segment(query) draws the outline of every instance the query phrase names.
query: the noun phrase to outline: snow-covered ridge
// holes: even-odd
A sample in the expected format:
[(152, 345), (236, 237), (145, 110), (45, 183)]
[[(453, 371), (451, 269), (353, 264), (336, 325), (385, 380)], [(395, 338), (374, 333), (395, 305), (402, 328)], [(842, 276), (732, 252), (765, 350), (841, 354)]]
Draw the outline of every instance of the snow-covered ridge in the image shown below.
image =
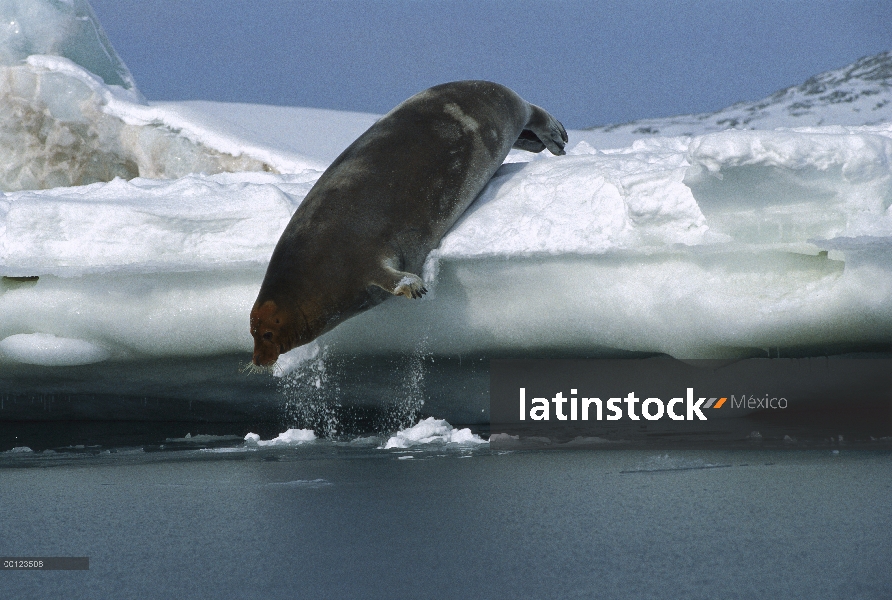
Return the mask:
[(22, 64), (0, 67), (0, 190), (37, 189), (86, 184), (122, 177), (178, 178), (194, 172), (214, 173), (248, 171), (297, 172), (309, 168), (322, 168), (324, 163), (287, 151), (244, 142), (231, 135), (222, 135), (181, 117), (176, 111), (147, 105), (131, 90), (105, 84), (102, 79), (64, 57), (33, 55)]
[[(320, 341), (346, 353), (415, 352), (421, 339), (433, 354), (548, 348), (638, 350), (688, 357), (737, 356), (770, 347), (825, 347), (855, 343), (888, 343), (892, 329), (892, 125), (798, 131), (730, 131), (689, 138), (654, 138), (606, 153), (579, 142), (567, 156), (507, 163), (432, 254), (425, 275), (434, 294), (421, 302), (393, 300), (336, 328)], [(0, 199), (0, 271), (7, 276), (40, 276), (39, 282), (5, 280), (0, 299), (0, 340), (18, 336), (0, 348), (6, 360), (38, 363), (48, 333), (65, 339), (66, 349), (85, 341), (84, 360), (250, 352), (247, 317), (274, 243), (319, 173), (308, 171), (298, 175), (259, 173), (192, 175), (177, 180), (119, 180), (82, 187), (11, 193)]]
[(239, 267), (265, 264), (284, 225), (320, 174), (313, 169), (300, 174), (283, 176), (262, 173), (220, 174), (211, 176), (191, 175), (172, 180), (134, 179), (128, 182), (121, 179), (83, 186), (10, 193), (0, 200), (0, 260), (6, 276), (51, 275), (69, 277), (91, 273), (175, 271), (213, 271), (224, 265)]
[(852, 64), (814, 76), (800, 85), (785, 88), (763, 99), (751, 102), (741, 102), (715, 112), (662, 118), (637, 120), (629, 123), (592, 127), (588, 131), (602, 135), (617, 144), (623, 145), (641, 137), (656, 136), (689, 136), (730, 129), (772, 129), (780, 127), (800, 127), (830, 125), (875, 125), (892, 121), (892, 50), (860, 59)]
[(224, 132), (203, 126), (199, 119), (184, 118), (178, 110), (148, 105), (138, 90), (130, 72), (110, 45), (87, 0), (4, 0), (0, 5), (0, 190), (38, 189), (87, 184), (122, 177), (178, 178), (194, 172), (214, 173), (248, 171), (298, 172), (308, 168), (322, 168), (325, 164), (282, 148), (249, 141), (231, 128)]
[(113, 48), (87, 0), (3, 0), (0, 4), (0, 65), (9, 66), (20, 64), (32, 56), (47, 55), (62, 57), (81, 66), (99, 78), (104, 84), (125, 90), (138, 102), (144, 102), (131, 73)]
[[(733, 242), (754, 247), (784, 244), (797, 251), (816, 251), (819, 240), (840, 237), (885, 236), (891, 233), (888, 209), (892, 199), (892, 128), (827, 128), (811, 131), (730, 131), (691, 138), (657, 138), (605, 153), (579, 143), (565, 158), (508, 163), (501, 168), (479, 198), (444, 239), (435, 256), (441, 260), (515, 256), (597, 255), (622, 251), (663, 252), (670, 247), (712, 246)], [(217, 270), (220, 266), (264, 266), (283, 227), (321, 172), (308, 170), (294, 175), (251, 173), (186, 176), (176, 180), (122, 179), (78, 187), (8, 193), (0, 202), (0, 263), (8, 276), (71, 276), (120, 270), (132, 272)]]

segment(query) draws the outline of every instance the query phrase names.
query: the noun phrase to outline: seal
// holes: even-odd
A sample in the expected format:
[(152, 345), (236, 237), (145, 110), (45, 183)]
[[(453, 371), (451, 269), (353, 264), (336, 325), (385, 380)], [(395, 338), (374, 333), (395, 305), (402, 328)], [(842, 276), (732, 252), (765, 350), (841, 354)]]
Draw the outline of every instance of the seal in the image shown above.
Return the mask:
[(250, 330), (254, 340), (253, 365), (271, 366), (282, 353), (309, 342), (345, 320), (376, 305), (392, 295), (419, 298), (427, 292), (419, 274), (427, 256), (487, 184), (513, 147), (537, 153), (547, 148), (553, 154), (562, 155), (569, 137), (561, 123), (540, 107), (530, 104), (505, 86), (485, 81), (460, 81), (435, 86), (405, 100), (366, 131), (327, 168), (298, 207), (276, 245), (250, 317)]

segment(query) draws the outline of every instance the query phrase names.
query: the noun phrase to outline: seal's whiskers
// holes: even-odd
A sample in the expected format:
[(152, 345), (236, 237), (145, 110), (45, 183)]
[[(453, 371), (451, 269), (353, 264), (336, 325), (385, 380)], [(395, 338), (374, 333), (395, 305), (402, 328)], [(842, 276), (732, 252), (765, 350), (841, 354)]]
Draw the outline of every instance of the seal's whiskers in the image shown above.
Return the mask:
[(250, 361), (242, 366), (239, 370), (240, 373), (257, 374), (273, 373), (275, 365), (263, 366), (259, 366)]

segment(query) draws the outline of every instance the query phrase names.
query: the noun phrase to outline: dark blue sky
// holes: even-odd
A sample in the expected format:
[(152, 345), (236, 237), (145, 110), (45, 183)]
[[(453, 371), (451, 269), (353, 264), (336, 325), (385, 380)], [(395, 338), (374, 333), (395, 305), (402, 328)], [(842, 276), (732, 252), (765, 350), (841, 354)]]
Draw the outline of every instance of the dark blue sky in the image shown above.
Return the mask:
[(757, 99), (816, 74), (892, 48), (892, 0), (764, 0), (660, 1), (402, 0), (373, 1), (231, 0), (90, 0), (111, 41), (130, 68), (143, 94), (151, 100), (200, 99), (318, 107), (383, 113), (413, 93), (443, 81), (477, 78), (506, 83), (530, 101), (544, 106), (571, 128), (643, 118), (717, 110), (738, 101)]

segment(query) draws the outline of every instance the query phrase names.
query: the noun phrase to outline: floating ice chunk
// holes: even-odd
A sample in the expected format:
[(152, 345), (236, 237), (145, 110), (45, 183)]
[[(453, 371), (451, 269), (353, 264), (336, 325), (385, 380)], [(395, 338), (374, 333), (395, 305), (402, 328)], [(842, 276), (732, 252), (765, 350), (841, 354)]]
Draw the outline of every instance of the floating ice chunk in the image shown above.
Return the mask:
[(244, 438), (246, 444), (261, 446), (279, 446), (298, 445), (316, 440), (316, 436), (313, 430), (309, 429), (297, 429), (291, 428), (270, 440), (261, 440), (259, 435), (254, 433), (248, 433)]
[(473, 433), (467, 428), (457, 430), (444, 420), (431, 417), (420, 421), (416, 425), (400, 431), (388, 439), (384, 446), (385, 449), (396, 448), (407, 448), (412, 446), (435, 443), (442, 444), (451, 444), (472, 445), (489, 443)]
[(91, 364), (103, 361), (109, 357), (109, 353), (102, 347), (84, 340), (59, 337), (51, 334), (37, 333), (17, 334), (4, 338), (0, 343), (0, 354), (5, 358), (21, 363), (48, 366), (71, 366)]

